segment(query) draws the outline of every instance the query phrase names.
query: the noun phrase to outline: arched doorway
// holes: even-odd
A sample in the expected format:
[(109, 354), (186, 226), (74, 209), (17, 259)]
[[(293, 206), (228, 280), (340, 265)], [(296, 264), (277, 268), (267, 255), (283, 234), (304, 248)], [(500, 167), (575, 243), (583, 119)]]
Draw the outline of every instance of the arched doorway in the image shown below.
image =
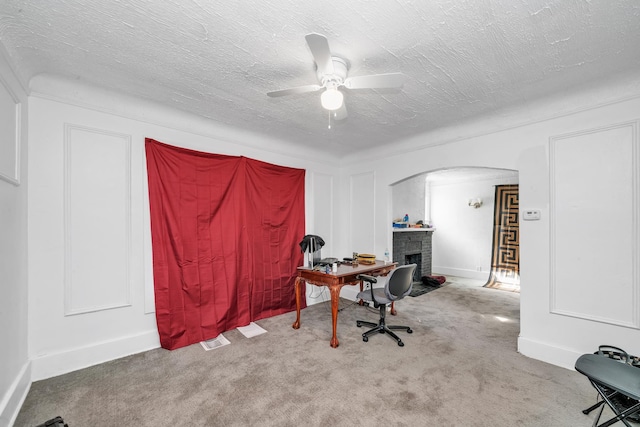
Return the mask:
[(487, 283), (492, 267), (492, 259), (494, 236), (494, 214), (496, 185), (518, 185), (518, 171), (493, 168), (471, 167), (457, 167), (425, 172), (392, 184), (392, 214), (394, 219), (408, 215), (411, 222), (423, 221), (435, 228), (432, 238), (432, 273), (441, 275), (467, 278)]

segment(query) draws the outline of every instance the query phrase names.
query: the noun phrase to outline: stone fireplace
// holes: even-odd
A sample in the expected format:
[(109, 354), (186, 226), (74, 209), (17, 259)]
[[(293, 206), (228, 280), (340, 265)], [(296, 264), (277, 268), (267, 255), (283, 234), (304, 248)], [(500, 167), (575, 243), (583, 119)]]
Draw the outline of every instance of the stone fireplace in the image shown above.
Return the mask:
[(435, 229), (413, 228), (393, 230), (393, 261), (398, 263), (398, 265), (403, 265), (415, 263), (417, 266), (414, 276), (414, 282), (421, 282), (422, 276), (431, 276), (432, 256), (432, 234)]

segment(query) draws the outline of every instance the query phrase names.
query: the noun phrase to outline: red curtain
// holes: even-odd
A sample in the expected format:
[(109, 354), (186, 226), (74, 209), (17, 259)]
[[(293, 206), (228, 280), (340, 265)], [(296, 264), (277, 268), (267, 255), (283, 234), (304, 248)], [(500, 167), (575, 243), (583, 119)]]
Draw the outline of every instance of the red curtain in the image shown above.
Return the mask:
[(147, 138), (145, 143), (149, 189), (156, 317), (162, 348), (174, 349), (216, 337), (221, 333), (260, 319), (295, 310), (294, 284), (297, 266), (303, 265), (303, 257), (298, 244), (304, 234), (304, 170), (278, 166), (247, 158), (212, 154), (175, 147)]

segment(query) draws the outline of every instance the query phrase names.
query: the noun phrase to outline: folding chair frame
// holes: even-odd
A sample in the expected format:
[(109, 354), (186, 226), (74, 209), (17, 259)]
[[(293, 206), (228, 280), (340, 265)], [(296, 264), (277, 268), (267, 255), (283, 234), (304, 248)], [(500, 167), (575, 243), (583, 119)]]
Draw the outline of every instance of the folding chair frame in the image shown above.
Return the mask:
[[(633, 427), (626, 419), (640, 410), (640, 401), (637, 394), (627, 393), (616, 387), (616, 379), (621, 375), (632, 373), (640, 376), (640, 371), (635, 372), (636, 368), (601, 356), (593, 355), (582, 355), (576, 363), (576, 370), (586, 376), (603, 400), (582, 411), (584, 414), (588, 414), (592, 411), (600, 407), (599, 412), (593, 423), (593, 427), (607, 427), (617, 422), (621, 421), (628, 427)], [(622, 409), (612, 400), (617, 396), (626, 396), (634, 400), (636, 403), (626, 409)], [(605, 402), (616, 415), (612, 418), (598, 425), (601, 416), (605, 406)], [(618, 368), (622, 369), (614, 369), (614, 374), (610, 378), (606, 378), (606, 374), (611, 374), (611, 370), (609, 369), (603, 375), (598, 369), (598, 365), (594, 371), (593, 366), (590, 362), (595, 362), (599, 364), (604, 364), (603, 368)], [(628, 384), (620, 384), (620, 387), (628, 389)], [(608, 362), (598, 363), (600, 357)], [(620, 364), (620, 366), (615, 365), (611, 366), (611, 363), (616, 364)]]
[[(598, 391), (603, 400), (582, 411), (584, 414), (588, 414), (599, 406), (600, 408), (598, 415), (594, 420), (593, 427), (607, 427), (621, 420), (627, 427), (634, 427), (627, 422), (626, 418), (640, 410), (640, 402), (637, 403), (621, 412), (617, 407), (617, 406), (611, 399), (618, 395), (622, 394), (617, 391), (613, 391), (607, 387), (605, 387), (591, 379), (589, 379), (594, 388)], [(612, 418), (599, 425), (597, 424), (605, 407), (604, 402), (608, 405), (616, 415)]]

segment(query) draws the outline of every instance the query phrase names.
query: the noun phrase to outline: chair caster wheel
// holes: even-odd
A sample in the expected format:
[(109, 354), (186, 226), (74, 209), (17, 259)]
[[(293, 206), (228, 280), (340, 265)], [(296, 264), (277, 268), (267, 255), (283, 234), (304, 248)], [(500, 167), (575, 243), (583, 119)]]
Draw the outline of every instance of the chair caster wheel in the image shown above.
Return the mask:
[(368, 342), (368, 337), (364, 336), (363, 339), (364, 342)]
[(356, 326), (358, 327), (362, 327), (362, 325), (360, 321), (357, 321)]
[(398, 346), (403, 347), (404, 345), (405, 344), (401, 341), (398, 341)]
[(412, 333), (413, 333), (412, 329), (407, 329), (407, 333), (411, 334)]

